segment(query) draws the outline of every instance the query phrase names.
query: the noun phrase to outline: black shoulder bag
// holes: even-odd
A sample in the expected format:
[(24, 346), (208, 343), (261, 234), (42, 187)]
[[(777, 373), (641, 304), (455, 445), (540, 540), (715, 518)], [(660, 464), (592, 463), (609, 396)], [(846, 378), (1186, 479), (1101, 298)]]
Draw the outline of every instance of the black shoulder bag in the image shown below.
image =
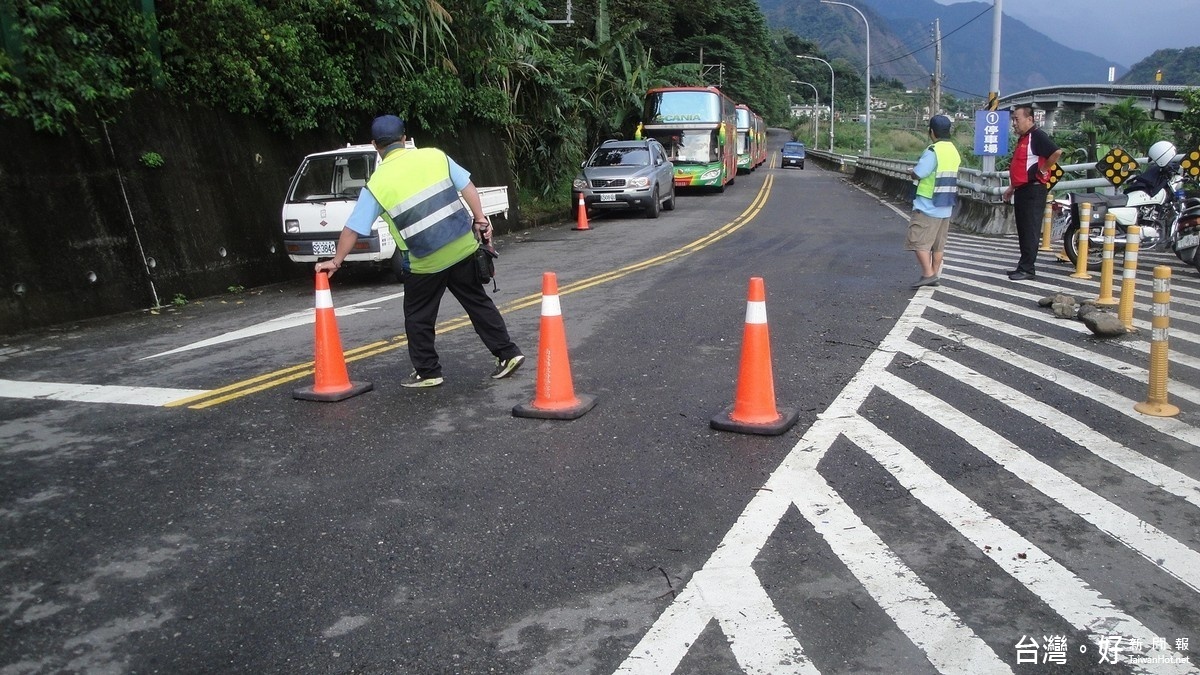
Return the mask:
[(488, 238), (481, 238), (479, 247), (474, 254), (474, 261), (477, 281), (482, 285), (486, 286), (489, 281), (493, 284), (493, 294), (499, 290), (495, 280), (495, 267), (494, 260), (498, 257), (498, 253)]

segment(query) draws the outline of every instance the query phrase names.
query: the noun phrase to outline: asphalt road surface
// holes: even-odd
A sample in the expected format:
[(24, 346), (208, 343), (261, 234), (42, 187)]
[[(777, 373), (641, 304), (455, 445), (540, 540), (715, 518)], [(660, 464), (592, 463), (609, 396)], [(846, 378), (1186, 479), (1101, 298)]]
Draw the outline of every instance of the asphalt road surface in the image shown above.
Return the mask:
[[(409, 369), (401, 319), (402, 287), (374, 274), (342, 270), (331, 280), (339, 333), (352, 380), (373, 382), (375, 390), (335, 404), (293, 400), (292, 389), (313, 383), (313, 290), (309, 282), (289, 284), (8, 338), (0, 360), (0, 673), (1195, 673), (1200, 624), (1200, 279), (1167, 254), (1143, 252), (1134, 317), (1137, 334), (1096, 339), (1077, 321), (1055, 318), (1036, 301), (1060, 290), (1095, 298), (1099, 279), (1076, 280), (1044, 253), (1039, 281), (1014, 283), (1003, 275), (1017, 260), (1015, 239), (953, 234), (940, 286), (913, 291), (918, 267), (903, 247), (905, 213), (810, 162), (805, 170), (778, 169), (773, 160), (719, 194), (680, 193), (678, 208), (653, 221), (634, 214), (596, 215), (586, 233), (564, 226), (513, 233), (499, 242), (497, 303), (530, 361), (510, 379), (490, 381), (493, 361), (448, 295), (438, 339), (446, 384), (417, 392), (398, 386)], [(800, 410), (797, 425), (776, 438), (714, 431), (709, 419), (734, 401), (751, 276), (764, 278), (777, 405)], [(534, 398), (543, 273), (557, 274), (574, 390), (597, 397), (595, 409), (573, 421), (515, 419), (510, 409)], [(1173, 267), (1168, 391), (1179, 415), (1156, 418), (1132, 411), (1149, 397), (1150, 266)]]

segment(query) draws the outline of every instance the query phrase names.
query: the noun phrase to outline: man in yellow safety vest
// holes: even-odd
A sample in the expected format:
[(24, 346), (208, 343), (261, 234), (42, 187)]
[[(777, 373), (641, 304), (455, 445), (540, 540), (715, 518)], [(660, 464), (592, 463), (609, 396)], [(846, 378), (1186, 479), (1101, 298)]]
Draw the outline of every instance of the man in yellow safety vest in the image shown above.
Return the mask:
[(438, 308), (445, 291), (449, 290), (467, 313), (477, 334), (497, 361), (491, 376), (495, 380), (511, 375), (526, 359), (510, 338), (503, 318), (476, 275), (474, 255), (480, 245), (477, 237), (486, 240), (492, 231), (469, 173), (441, 151), (434, 148), (406, 149), (404, 121), (392, 114), (375, 118), (372, 127), (372, 142), (382, 159), (360, 194), (354, 210), (341, 233), (333, 259), (316, 263), (315, 272), (335, 273), (360, 236), (370, 235), (373, 222), (382, 216), (396, 241), (406, 250), (410, 274), (405, 278), (404, 315), (409, 354), (414, 370), (400, 385), (411, 388), (435, 387), (443, 383), (442, 369), (434, 344)]
[(957, 198), (957, 174), (961, 160), (959, 152), (951, 140), (951, 121), (946, 115), (934, 115), (928, 122), (928, 134), (932, 143), (922, 154), (911, 173), (916, 183), (916, 193), (904, 249), (914, 251), (921, 270), (921, 277), (911, 285), (914, 289), (938, 284), (951, 217)]

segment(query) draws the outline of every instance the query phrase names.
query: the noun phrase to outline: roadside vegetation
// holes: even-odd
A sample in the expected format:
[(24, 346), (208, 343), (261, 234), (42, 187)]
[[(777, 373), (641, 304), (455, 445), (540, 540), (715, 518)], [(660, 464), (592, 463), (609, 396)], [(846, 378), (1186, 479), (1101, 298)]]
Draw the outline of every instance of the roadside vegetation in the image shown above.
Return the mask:
[[(657, 0), (598, 0), (573, 2), (573, 24), (551, 23), (565, 18), (566, 3), (523, 0), (281, 0), (267, 4), (252, 0), (165, 0), (131, 3), (127, 0), (12, 0), (0, 3), (0, 26), (6, 50), (0, 51), (0, 113), (49, 134), (79, 133), (97, 139), (99, 123), (119, 118), (131, 97), (150, 93), (182, 106), (201, 105), (256, 117), (287, 136), (321, 128), (350, 137), (366, 120), (384, 111), (400, 113), (423, 135), (445, 136), (475, 124), (506, 134), (523, 209), (531, 214), (568, 210), (571, 178), (588, 150), (604, 138), (628, 136), (639, 121), (643, 93), (653, 86), (713, 84), (815, 147), (828, 148), (828, 118), (821, 119), (821, 139), (814, 139), (811, 119), (791, 117), (790, 104), (811, 101), (811, 82), (822, 105), (828, 106), (830, 71), (823, 62), (795, 57), (804, 54), (829, 61), (836, 74), (836, 152), (859, 155), (866, 145), (862, 116), (865, 85), (853, 64), (827, 56), (818, 44), (785, 31), (769, 31), (756, 0), (713, 0), (703, 3), (668, 3)], [(872, 95), (887, 102), (872, 121), (872, 155), (914, 159), (925, 145), (926, 91), (906, 91), (898, 82), (883, 79), (872, 82)], [(1164, 129), (1122, 109), (1083, 120), (1060, 143), (1070, 148), (1125, 144), (1142, 152)], [(1191, 112), (1174, 129), (1192, 148), (1200, 134), (1200, 100), (1193, 96)], [(956, 137), (968, 165), (975, 165), (970, 118), (956, 124)], [(942, 105), (948, 113), (973, 111), (979, 102), (946, 96)]]

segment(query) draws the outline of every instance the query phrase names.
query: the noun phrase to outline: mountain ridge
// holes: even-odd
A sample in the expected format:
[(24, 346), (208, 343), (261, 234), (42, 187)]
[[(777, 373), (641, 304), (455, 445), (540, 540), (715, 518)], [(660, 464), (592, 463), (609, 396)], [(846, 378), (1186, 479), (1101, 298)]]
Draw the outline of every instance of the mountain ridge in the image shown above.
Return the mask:
[[(942, 5), (932, 0), (860, 0), (856, 7), (867, 17), (870, 26), (872, 77), (893, 77), (911, 88), (928, 88), (934, 66), (933, 21), (941, 19), (943, 88), (960, 97), (985, 98), (990, 85), (992, 21), (990, 3), (972, 2)], [(1123, 66), (1090, 53), (1067, 47), (1006, 13), (1003, 18), (1000, 69), (1000, 93), (1007, 93), (1054, 84), (1107, 83), (1110, 65), (1118, 76), (1127, 71)], [(770, 28), (784, 28), (819, 43), (828, 55), (854, 63), (861, 71), (864, 60), (862, 19), (850, 9), (820, 4), (818, 0), (758, 0)]]

